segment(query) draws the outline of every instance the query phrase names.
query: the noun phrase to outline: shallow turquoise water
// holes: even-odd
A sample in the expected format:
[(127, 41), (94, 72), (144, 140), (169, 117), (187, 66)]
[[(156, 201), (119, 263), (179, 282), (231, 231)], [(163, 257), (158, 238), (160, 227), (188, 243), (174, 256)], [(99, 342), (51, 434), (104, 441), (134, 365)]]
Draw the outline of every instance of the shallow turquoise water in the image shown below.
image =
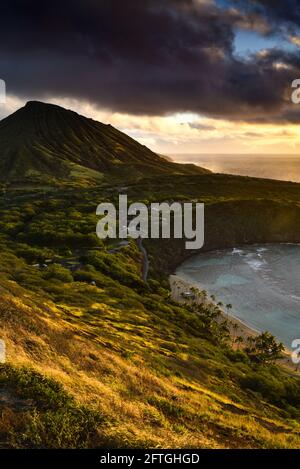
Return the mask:
[(218, 300), (225, 304), (229, 303), (233, 304), (232, 315), (259, 332), (267, 330), (271, 332), (290, 349), (293, 338), (300, 338), (300, 245), (287, 245), (268, 245), (218, 251), (196, 255), (188, 260), (177, 269), (176, 274), (187, 280), (196, 282), (210, 294), (214, 294)]

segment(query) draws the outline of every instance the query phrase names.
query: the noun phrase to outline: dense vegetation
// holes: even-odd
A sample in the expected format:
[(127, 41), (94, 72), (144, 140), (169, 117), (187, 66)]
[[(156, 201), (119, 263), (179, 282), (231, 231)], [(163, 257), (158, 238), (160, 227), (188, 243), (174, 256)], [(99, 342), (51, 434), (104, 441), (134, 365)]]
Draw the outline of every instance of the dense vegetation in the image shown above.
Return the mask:
[[(172, 177), (162, 170), (154, 176), (133, 172), (131, 180), (115, 174), (89, 186), (55, 176), (55, 184), (41, 185), (41, 181), (12, 179), (3, 184), (0, 199), (0, 314), (1, 338), (6, 341), (8, 362), (0, 367), (0, 447), (165, 447), (260, 447), (265, 448), (300, 447), (300, 380), (292, 370), (275, 365), (265, 354), (264, 344), (270, 339), (268, 335), (249, 345), (249, 350), (234, 350), (226, 322), (217, 320), (219, 316), (215, 306), (184, 304), (171, 300), (167, 273), (188, 254), (180, 241), (148, 241), (144, 243), (149, 253), (150, 269), (147, 284), (141, 278), (142, 256), (134, 240), (124, 247), (116, 240), (101, 241), (95, 236), (96, 206), (102, 201), (116, 202), (125, 182), (129, 201), (196, 200), (206, 202), (206, 249), (252, 242), (300, 241), (299, 206), (300, 185), (210, 174), (180, 175), (174, 168)], [(44, 128), (36, 135), (36, 125), (30, 134), (44, 141), (49, 120), (41, 118)], [(5, 133), (9, 137), (11, 121), (5, 121)], [(93, 131), (83, 128), (84, 136)], [(54, 141), (48, 147), (56, 151)], [(28, 144), (28, 129), (24, 138)]]
[[(174, 303), (170, 298), (167, 276), (158, 268), (161, 264), (155, 254), (161, 251), (161, 241), (148, 242), (151, 262), (150, 276), (146, 284), (141, 279), (141, 254), (135, 242), (131, 241), (128, 246), (120, 246), (118, 240), (100, 241), (95, 234), (96, 218), (95, 207), (102, 200), (118, 198), (117, 191), (110, 195), (105, 188), (93, 189), (49, 191), (42, 194), (38, 191), (18, 193), (12, 190), (2, 196), (0, 215), (1, 245), (0, 268), (1, 304), (1, 334), (7, 344), (9, 365), (0, 368), (0, 376), (3, 387), (2, 412), (1, 439), (3, 446), (25, 447), (164, 446), (167, 438), (171, 446), (237, 447), (299, 447), (300, 429), (295, 421), (300, 415), (299, 380), (289, 371), (270, 363), (260, 363), (241, 350), (233, 351), (226, 326), (217, 322), (212, 309)], [(176, 242), (172, 249), (172, 263), (176, 254)], [(163, 260), (166, 265), (170, 259), (165, 251)], [(67, 406), (54, 402), (69, 402)], [(45, 376), (52, 377), (49, 385)], [(158, 199), (157, 191), (151, 198)]]

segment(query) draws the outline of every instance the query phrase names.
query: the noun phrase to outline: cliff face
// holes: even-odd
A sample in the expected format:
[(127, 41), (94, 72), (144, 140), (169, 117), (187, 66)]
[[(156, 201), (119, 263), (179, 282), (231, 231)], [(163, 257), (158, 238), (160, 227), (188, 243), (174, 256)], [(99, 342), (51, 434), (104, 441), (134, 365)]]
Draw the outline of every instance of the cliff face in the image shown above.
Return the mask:
[(184, 241), (175, 239), (167, 240), (146, 240), (145, 244), (151, 253), (157, 270), (163, 273), (172, 273), (179, 264), (194, 254), (219, 249), (223, 249), (250, 244), (279, 243), (300, 243), (300, 208), (296, 202), (281, 202), (277, 200), (243, 200), (221, 201), (205, 205), (205, 242), (202, 249), (195, 251), (185, 249)]

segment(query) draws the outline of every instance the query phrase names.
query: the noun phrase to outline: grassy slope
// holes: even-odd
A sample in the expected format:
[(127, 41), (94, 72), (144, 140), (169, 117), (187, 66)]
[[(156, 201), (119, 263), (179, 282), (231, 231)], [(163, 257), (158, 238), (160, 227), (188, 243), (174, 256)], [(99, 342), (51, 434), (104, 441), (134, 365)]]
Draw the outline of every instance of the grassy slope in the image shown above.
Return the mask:
[[(36, 193), (19, 196), (12, 192), (2, 197), (0, 232), (1, 335), (7, 342), (9, 364), (0, 368), (2, 412), (0, 439), (2, 446), (78, 446), (269, 447), (300, 447), (300, 427), (298, 423), (300, 412), (299, 380), (286, 371), (272, 366), (258, 367), (251, 364), (243, 353), (232, 351), (225, 338), (203, 310), (200, 314), (169, 301), (166, 278), (161, 269), (169, 269), (184, 256), (181, 244), (169, 243), (169, 249), (160, 242), (150, 246), (152, 270), (148, 288), (140, 280), (141, 261), (139, 252), (134, 242), (117, 253), (110, 253), (111, 246), (95, 240), (95, 207), (101, 200), (117, 198), (118, 190), (104, 187), (97, 189), (58, 192), (41, 195)], [(267, 241), (268, 237), (297, 237), (299, 185), (223, 176), (162, 177), (131, 185), (128, 190), (131, 200), (205, 200), (208, 209), (220, 211), (222, 217), (210, 217), (207, 229), (211, 231), (215, 245), (224, 239), (224, 231), (235, 242)], [(268, 232), (264, 232), (265, 224), (256, 223), (257, 230), (249, 232), (249, 227), (267, 213), (271, 222), (279, 206), (287, 214), (284, 224), (268, 226)], [(44, 270), (31, 266), (48, 258), (56, 261), (56, 265)], [(79, 270), (72, 273), (60, 264), (67, 260), (72, 264), (81, 264)], [(43, 377), (51, 377), (63, 385), (64, 390)], [(248, 209), (245, 216), (245, 204), (252, 204), (253, 210)], [(37, 370), (42, 376), (33, 375), (29, 368)], [(234, 208), (224, 212), (224, 204)]]

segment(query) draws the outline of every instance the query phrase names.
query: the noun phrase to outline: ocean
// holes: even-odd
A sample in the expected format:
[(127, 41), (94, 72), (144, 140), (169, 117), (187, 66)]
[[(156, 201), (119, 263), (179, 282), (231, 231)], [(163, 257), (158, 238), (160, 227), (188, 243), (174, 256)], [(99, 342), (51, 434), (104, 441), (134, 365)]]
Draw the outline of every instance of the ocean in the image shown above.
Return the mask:
[(263, 155), (241, 154), (227, 155), (229, 154), (174, 154), (169, 156), (175, 161), (181, 163), (193, 163), (217, 173), (223, 173), (264, 178), (297, 182), (300, 182), (300, 155)]
[(253, 246), (217, 251), (195, 255), (186, 261), (176, 270), (176, 274), (184, 280), (199, 284), (200, 288), (207, 290), (209, 294), (214, 294), (217, 300), (226, 304), (231, 303), (233, 307), (229, 313), (258, 332), (269, 331), (291, 349), (292, 340), (300, 338), (300, 245), (286, 244), (273, 245)]

